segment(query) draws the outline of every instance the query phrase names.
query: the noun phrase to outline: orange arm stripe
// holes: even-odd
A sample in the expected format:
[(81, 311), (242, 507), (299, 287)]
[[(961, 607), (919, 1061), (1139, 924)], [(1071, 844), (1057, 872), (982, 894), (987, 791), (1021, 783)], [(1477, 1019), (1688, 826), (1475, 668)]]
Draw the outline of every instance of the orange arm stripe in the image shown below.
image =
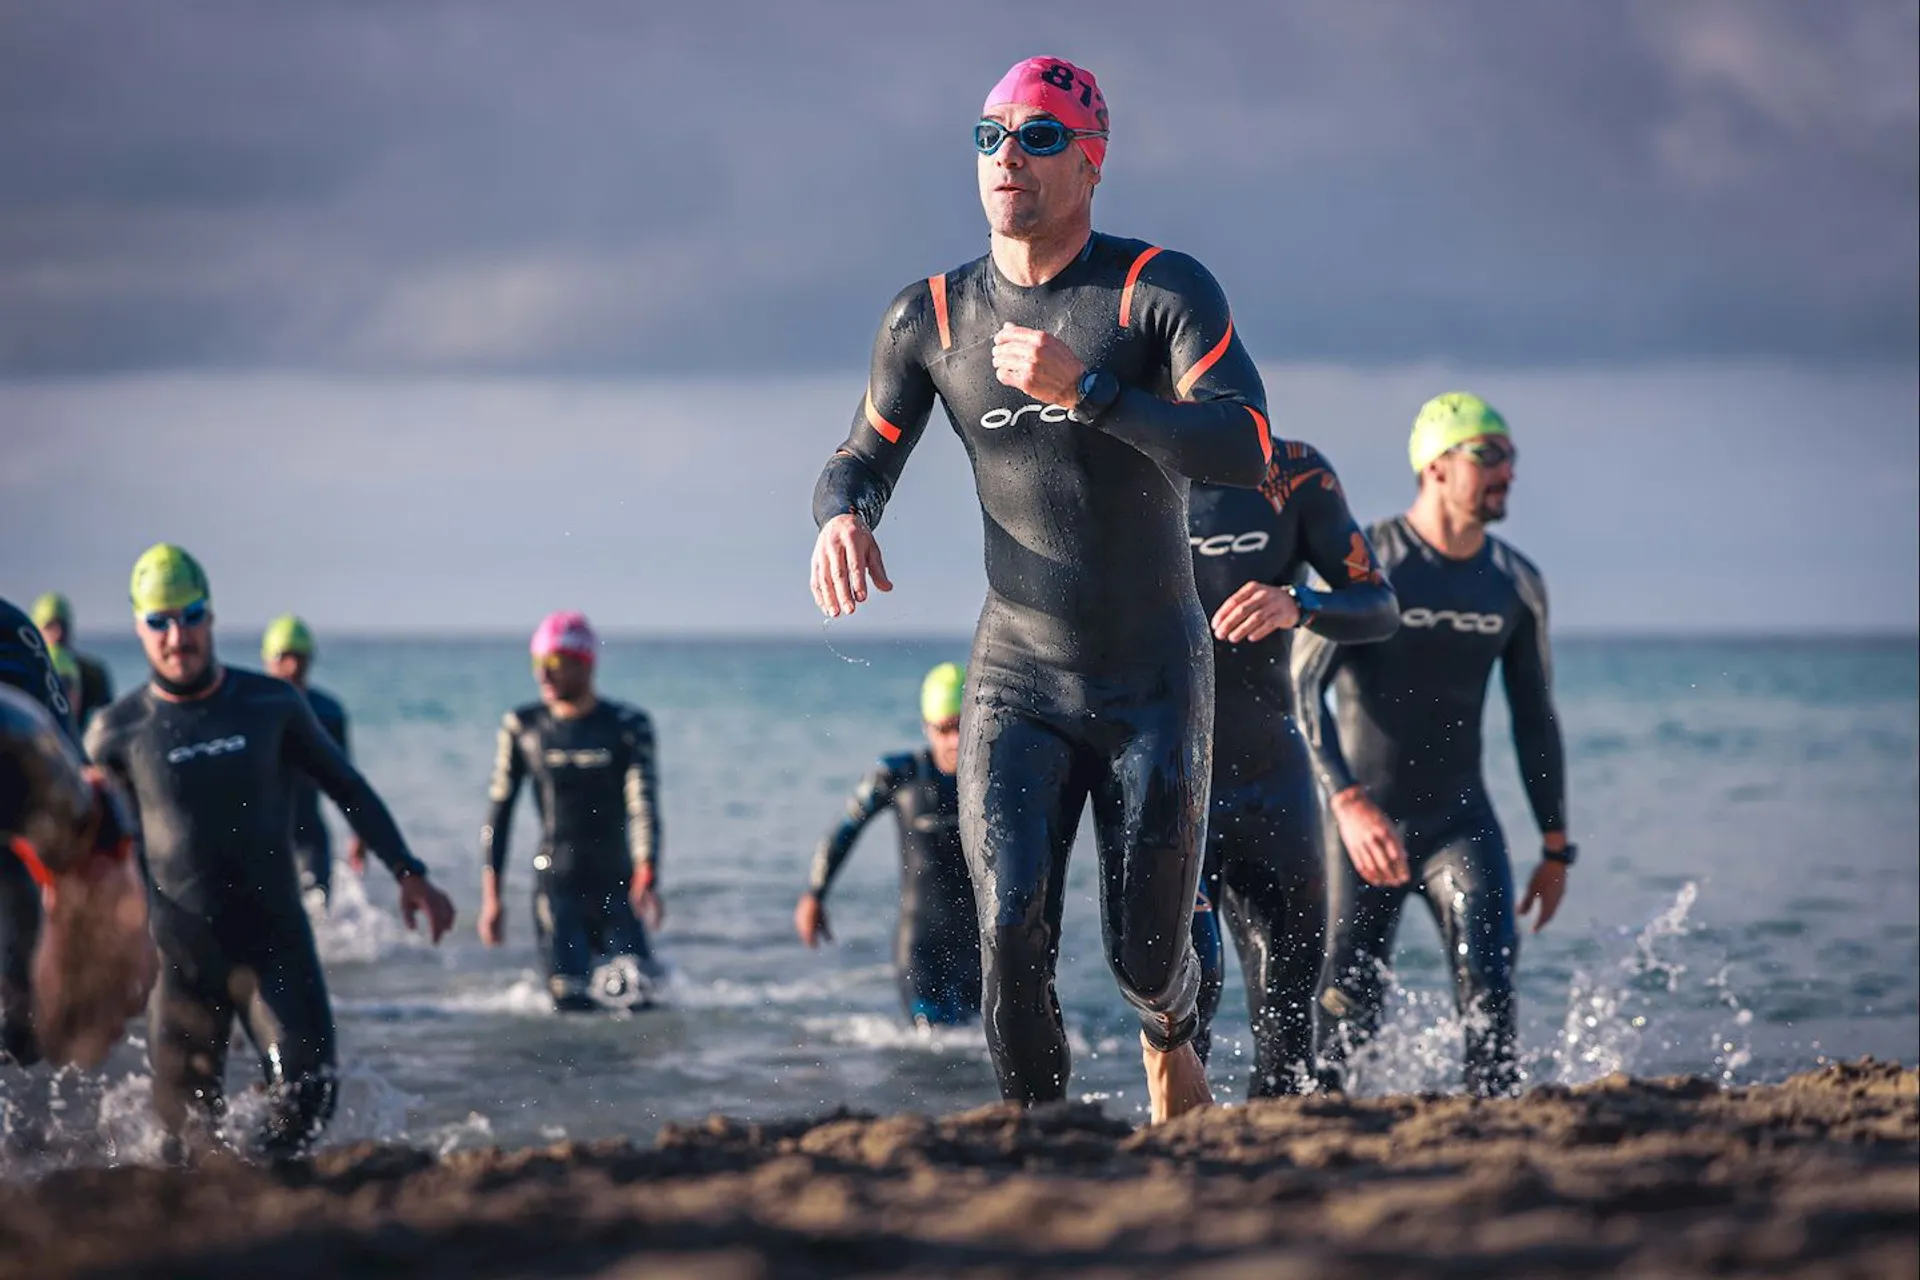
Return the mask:
[(1146, 263), (1163, 251), (1158, 247), (1149, 247), (1140, 254), (1131, 265), (1125, 279), (1119, 310), (1119, 324), (1123, 329), (1130, 326), (1132, 298), (1137, 281)]
[(930, 276), (928, 281), (936, 317), (941, 347), (942, 351), (950, 349), (952, 340), (949, 319), (947, 292), (947, 283), (945, 275)]
[(1272, 444), (1268, 420), (1259, 412), (1250, 406), (1245, 407), (1256, 423), (1264, 457), (1270, 465), (1272, 458)]
[(1232, 339), (1233, 329), (1231, 318), (1229, 318), (1227, 329), (1221, 340), (1209, 351), (1181, 378), (1176, 388), (1176, 395), (1184, 400), (1198, 380), (1220, 359), (1227, 349)]
[(868, 422), (875, 432), (889, 443), (898, 443), (902, 434), (901, 429), (879, 414), (871, 399), (870, 389), (865, 402), (865, 414)]

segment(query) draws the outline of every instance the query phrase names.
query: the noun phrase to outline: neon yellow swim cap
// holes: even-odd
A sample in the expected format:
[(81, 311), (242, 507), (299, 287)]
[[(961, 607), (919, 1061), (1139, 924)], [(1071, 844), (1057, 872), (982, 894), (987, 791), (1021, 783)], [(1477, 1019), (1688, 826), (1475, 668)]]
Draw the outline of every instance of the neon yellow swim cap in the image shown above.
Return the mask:
[(1422, 472), (1428, 464), (1449, 450), (1469, 440), (1488, 435), (1510, 435), (1508, 425), (1502, 416), (1478, 396), (1463, 392), (1449, 392), (1433, 398), (1423, 405), (1416, 418), (1409, 442), (1409, 458), (1414, 472)]
[(924, 679), (921, 694), (921, 707), (923, 722), (938, 723), (960, 715), (965, 677), (965, 668), (951, 661), (934, 667)]
[(205, 573), (197, 561), (185, 550), (173, 544), (161, 543), (150, 548), (136, 561), (131, 578), (130, 595), (136, 614), (159, 610), (181, 609), (196, 602), (210, 600), (210, 588)]
[(295, 654), (311, 658), (315, 647), (311, 631), (300, 617), (289, 614), (273, 619), (263, 635), (261, 653), (263, 661), (270, 661), (283, 654)]
[(46, 592), (36, 599), (31, 610), (31, 619), (36, 627), (43, 629), (51, 622), (56, 620), (69, 627), (72, 623), (72, 614), (70, 602), (63, 594), (56, 592)]

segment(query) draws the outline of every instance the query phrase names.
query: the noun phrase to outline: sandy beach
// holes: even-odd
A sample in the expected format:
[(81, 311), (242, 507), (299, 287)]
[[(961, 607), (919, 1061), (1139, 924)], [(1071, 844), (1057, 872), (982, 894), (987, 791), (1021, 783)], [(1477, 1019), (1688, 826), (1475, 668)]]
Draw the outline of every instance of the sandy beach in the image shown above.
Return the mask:
[(1781, 1084), (1724, 1090), (1698, 1079), (1609, 1080), (1494, 1102), (1443, 1096), (1288, 1100), (1216, 1109), (1143, 1130), (1072, 1102), (1026, 1114), (999, 1104), (948, 1117), (837, 1115), (768, 1125), (719, 1118), (663, 1129), (652, 1148), (614, 1141), (450, 1155), (368, 1143), (274, 1170), (223, 1161), (189, 1172), (134, 1168), (67, 1171), (0, 1190), (0, 1268), (9, 1276), (303, 1277), (331, 1275), (784, 1277), (893, 1274), (1304, 1277), (1631, 1275), (1914, 1276), (1920, 1263), (1920, 1073), (1870, 1060), (1803, 1073)]

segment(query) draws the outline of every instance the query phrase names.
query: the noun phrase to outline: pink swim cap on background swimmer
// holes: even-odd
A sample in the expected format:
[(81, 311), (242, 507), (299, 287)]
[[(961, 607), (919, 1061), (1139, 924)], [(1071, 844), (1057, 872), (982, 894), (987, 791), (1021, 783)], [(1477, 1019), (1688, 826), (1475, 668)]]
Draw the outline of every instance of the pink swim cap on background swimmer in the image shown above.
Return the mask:
[(594, 662), (598, 646), (597, 636), (584, 615), (576, 611), (564, 611), (551, 614), (543, 620), (533, 635), (530, 645), (531, 654), (536, 659), (555, 654), (577, 658), (590, 664)]
[[(1106, 102), (1093, 75), (1062, 58), (1044, 56), (1026, 59), (1012, 67), (988, 95), (982, 109), (984, 114), (999, 106), (1020, 105), (1042, 111), (1075, 130), (1108, 130)], [(1103, 137), (1077, 140), (1093, 166), (1102, 167), (1108, 141)]]

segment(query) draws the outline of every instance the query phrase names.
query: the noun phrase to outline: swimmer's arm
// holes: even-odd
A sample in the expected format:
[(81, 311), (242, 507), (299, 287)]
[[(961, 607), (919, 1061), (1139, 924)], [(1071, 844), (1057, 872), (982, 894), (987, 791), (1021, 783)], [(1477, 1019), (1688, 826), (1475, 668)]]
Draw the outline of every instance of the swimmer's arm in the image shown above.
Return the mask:
[(497, 880), (503, 876), (508, 852), (512, 811), (526, 774), (526, 766), (517, 745), (521, 725), (514, 713), (508, 712), (498, 732), (495, 762), (489, 786), (489, 813), (481, 832), (484, 866)]
[(1224, 292), (1202, 265), (1185, 255), (1168, 252), (1155, 255), (1139, 276), (1132, 321), (1163, 337), (1167, 372), (1177, 399), (1166, 400), (1153, 389), (1126, 386), (1097, 423), (1100, 429), (1131, 444), (1172, 471), (1202, 483), (1255, 487), (1263, 481), (1272, 452), (1265, 395), (1260, 375), (1233, 326)]
[(649, 885), (657, 882), (660, 867), (661, 827), (659, 813), (656, 739), (650, 720), (644, 713), (634, 712), (628, 723), (629, 760), (624, 783), (630, 855), (635, 872), (647, 871)]
[(1325, 695), (1342, 658), (1341, 646), (1310, 630), (1295, 637), (1292, 650), (1291, 672), (1295, 693), (1295, 721), (1306, 741), (1313, 760), (1315, 774), (1325, 796), (1332, 798), (1356, 785), (1356, 780), (1340, 746), (1337, 727), (1328, 713)]
[(921, 281), (898, 294), (884, 317), (871, 354), (869, 386), (854, 412), (849, 436), (824, 467), (814, 491), (813, 514), (818, 527), (841, 515), (854, 514), (870, 529), (877, 527), (912, 450), (922, 436), (932, 410), (936, 390), (927, 365), (928, 342), (935, 329), (930, 289)]
[(1294, 590), (1303, 613), (1301, 627), (1330, 641), (1347, 644), (1380, 641), (1392, 635), (1399, 627), (1398, 601), (1366, 537), (1354, 519), (1331, 465), (1326, 465), (1324, 477), (1312, 476), (1295, 493), (1307, 561), (1318, 576), (1318, 584), (1297, 586)]
[(1501, 656), (1502, 679), (1511, 713), (1513, 739), (1529, 802), (1542, 835), (1555, 836), (1566, 829), (1566, 794), (1564, 749), (1551, 689), (1551, 658), (1548, 634), (1547, 600), (1543, 583), (1530, 566), (1515, 566), (1525, 606)]
[(818, 846), (811, 870), (807, 891), (816, 898), (823, 900), (831, 883), (850, 854), (860, 834), (876, 815), (891, 804), (900, 782), (899, 772), (891, 762), (884, 761), (864, 777), (849, 799), (845, 816), (837, 827)]
[(339, 808), (354, 831), (397, 878), (426, 874), (426, 867), (410, 851), (389, 810), (364, 777), (358, 772), (319, 722), (304, 698), (290, 692), (284, 741), (289, 763), (306, 773)]

